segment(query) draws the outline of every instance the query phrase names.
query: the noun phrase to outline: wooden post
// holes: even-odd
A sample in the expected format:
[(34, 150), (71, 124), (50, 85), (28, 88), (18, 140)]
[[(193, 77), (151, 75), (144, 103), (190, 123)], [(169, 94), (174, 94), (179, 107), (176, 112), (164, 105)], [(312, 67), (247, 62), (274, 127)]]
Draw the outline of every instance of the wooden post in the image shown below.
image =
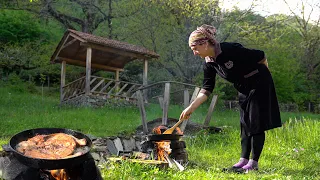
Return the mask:
[(184, 92), (184, 108), (187, 108), (189, 106), (190, 102), (189, 98), (190, 98), (189, 92), (188, 89), (185, 89)]
[[(143, 73), (143, 86), (147, 86), (148, 82), (148, 77), (147, 79), (148, 71), (148, 60), (146, 59), (144, 60)], [(147, 98), (148, 92), (148, 90), (146, 89), (143, 90), (144, 99), (147, 103), (148, 101), (148, 96)]]
[(142, 123), (143, 129), (144, 134), (148, 134), (148, 130), (146, 120), (146, 114), (144, 106), (144, 102), (142, 94), (140, 90), (139, 89), (136, 93), (138, 101), (138, 104), (141, 116)]
[[(198, 94), (200, 90), (200, 88), (199, 87), (195, 87), (195, 89), (191, 98), (190, 103), (192, 103), (194, 101)], [(184, 120), (180, 126), (181, 131), (184, 131), (188, 122), (188, 120), (185, 120), (185, 122)]]
[[(116, 70), (115, 75), (115, 81), (118, 82), (119, 80), (119, 70)], [(115, 89), (116, 92), (120, 91), (119, 90), (119, 85), (117, 85)]]
[(87, 48), (86, 63), (86, 81), (85, 90), (85, 94), (88, 95), (90, 94), (90, 88), (91, 72), (91, 62), (92, 52), (92, 48), (90, 47)]
[(167, 125), (168, 114), (168, 110), (170, 97), (170, 83), (165, 83), (164, 99), (163, 100), (163, 110), (162, 123), (163, 125)]
[(206, 118), (204, 122), (204, 126), (209, 126), (209, 125), (212, 115), (214, 108), (217, 102), (217, 99), (218, 95), (213, 95), (213, 96), (208, 112)]
[(64, 92), (63, 89), (65, 85), (66, 68), (66, 61), (62, 61), (61, 66), (61, 78), (60, 93), (60, 102), (61, 104), (64, 98), (63, 95)]
[(161, 97), (158, 97), (159, 103), (162, 111), (163, 109), (163, 97), (159, 96)]

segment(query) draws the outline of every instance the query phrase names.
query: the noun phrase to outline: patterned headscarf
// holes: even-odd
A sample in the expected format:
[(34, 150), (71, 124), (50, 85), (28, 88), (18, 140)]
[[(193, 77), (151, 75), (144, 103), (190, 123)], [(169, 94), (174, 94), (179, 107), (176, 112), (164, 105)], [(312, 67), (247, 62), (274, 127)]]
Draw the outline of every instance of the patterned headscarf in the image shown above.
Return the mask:
[(212, 44), (213, 44), (215, 52), (215, 59), (221, 52), (220, 43), (215, 39), (216, 33), (216, 28), (212, 26), (204, 24), (191, 33), (189, 37), (189, 46), (194, 46), (196, 45), (206, 43), (204, 42), (208, 41)]

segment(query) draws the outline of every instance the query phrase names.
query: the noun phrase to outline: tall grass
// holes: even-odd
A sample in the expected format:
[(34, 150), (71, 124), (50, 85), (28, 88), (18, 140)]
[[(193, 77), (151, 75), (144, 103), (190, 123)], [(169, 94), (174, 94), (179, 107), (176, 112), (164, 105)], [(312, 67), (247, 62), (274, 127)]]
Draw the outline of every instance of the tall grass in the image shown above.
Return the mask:
[[(159, 169), (158, 167), (131, 163), (124, 161), (120, 163), (108, 163), (100, 168), (104, 179), (226, 179), (320, 179), (320, 143), (319, 139), (320, 131), (320, 115), (307, 113), (280, 113), (285, 126), (273, 130), (267, 131), (265, 147), (259, 163), (260, 171), (242, 175), (222, 172), (222, 168), (229, 167), (239, 159), (240, 149), (239, 112), (235, 111), (227, 110), (221, 107), (217, 107), (214, 112), (212, 118), (211, 125), (224, 127), (224, 132), (216, 134), (210, 134), (206, 131), (202, 131), (193, 136), (185, 137), (189, 159), (189, 163), (186, 167), (186, 171), (178, 172), (172, 169)], [(122, 107), (112, 106), (100, 108), (85, 108), (63, 107), (59, 107), (59, 98), (57, 95), (49, 96), (46, 93), (44, 98), (40, 95), (21, 92), (17, 92), (9, 88), (0, 88), (0, 144), (6, 144), (11, 136), (21, 131), (28, 129), (42, 127), (58, 127), (78, 130), (84, 133), (100, 137), (111, 136), (121, 133), (132, 133), (141, 123), (140, 113), (137, 107)], [(147, 119), (151, 120), (162, 117), (162, 113), (159, 105), (154, 104), (146, 105)], [(192, 114), (192, 121), (203, 123), (208, 106), (203, 105)], [(170, 105), (169, 110), (169, 117), (178, 119), (179, 115), (182, 110), (181, 106)]]

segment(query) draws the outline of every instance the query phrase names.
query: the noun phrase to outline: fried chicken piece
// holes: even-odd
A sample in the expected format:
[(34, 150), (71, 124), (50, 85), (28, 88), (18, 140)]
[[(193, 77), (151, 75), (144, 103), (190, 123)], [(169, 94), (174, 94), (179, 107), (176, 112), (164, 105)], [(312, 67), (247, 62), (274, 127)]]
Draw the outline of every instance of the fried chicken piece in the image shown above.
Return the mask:
[(58, 159), (65, 158), (73, 154), (74, 150), (76, 149), (77, 145), (82, 146), (86, 145), (86, 140), (84, 139), (78, 139), (71, 135), (70, 135), (63, 133), (54, 133), (56, 134), (42, 135), (37, 135), (27, 140), (28, 141), (23, 141), (18, 144), (16, 148), (17, 150), (27, 156), (35, 158), (48, 159)]

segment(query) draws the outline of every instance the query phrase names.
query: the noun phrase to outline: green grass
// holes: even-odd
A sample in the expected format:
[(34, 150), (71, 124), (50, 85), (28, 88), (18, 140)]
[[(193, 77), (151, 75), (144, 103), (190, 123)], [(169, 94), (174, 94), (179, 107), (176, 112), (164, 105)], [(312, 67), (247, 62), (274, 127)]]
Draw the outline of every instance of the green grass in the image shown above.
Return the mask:
[[(224, 132), (217, 134), (209, 134), (204, 131), (200, 132), (196, 135), (185, 139), (190, 162), (187, 166), (186, 170), (182, 172), (178, 172), (172, 169), (160, 169), (156, 167), (126, 162), (118, 163), (109, 163), (102, 167), (102, 174), (105, 179), (195, 179), (290, 179), (320, 179), (320, 143), (319, 139), (320, 131), (320, 115), (307, 113), (291, 113), (281, 112), (282, 119), (285, 123), (283, 127), (268, 131), (267, 130), (265, 147), (259, 163), (260, 171), (243, 175), (225, 173), (221, 172), (222, 168), (230, 166), (238, 160), (240, 152), (239, 112), (236, 111), (226, 110), (221, 107), (217, 107), (213, 114), (211, 125), (218, 126), (224, 126)], [(0, 144), (6, 144), (12, 135), (27, 129), (42, 127), (57, 127), (75, 129), (87, 134), (102, 137), (117, 135), (120, 133), (132, 133), (141, 123), (140, 114), (137, 107), (122, 107), (117, 106), (98, 108), (85, 108), (59, 107), (59, 97), (56, 95), (49, 95), (45, 93), (44, 97), (40, 95), (14, 91), (8, 88), (0, 88)], [(159, 105), (154, 104), (146, 105), (147, 119), (151, 120), (162, 117)], [(192, 120), (203, 124), (208, 106), (202, 105), (192, 116)], [(169, 109), (169, 117), (178, 119), (183, 107), (171, 105)]]

